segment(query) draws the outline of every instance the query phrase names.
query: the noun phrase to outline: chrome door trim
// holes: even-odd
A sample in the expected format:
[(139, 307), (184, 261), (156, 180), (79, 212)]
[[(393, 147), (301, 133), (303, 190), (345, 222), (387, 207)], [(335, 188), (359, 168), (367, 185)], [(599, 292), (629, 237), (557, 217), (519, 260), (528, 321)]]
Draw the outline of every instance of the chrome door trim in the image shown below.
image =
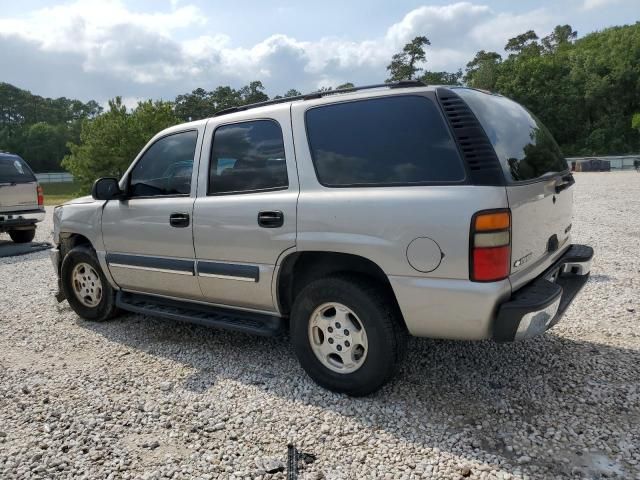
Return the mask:
[(260, 268), (256, 265), (219, 262), (200, 260), (196, 260), (196, 264), (195, 271), (197, 276), (203, 277), (252, 282), (259, 283), (260, 272)]
[(125, 268), (128, 269), (139, 270), (155, 272), (164, 273), (183, 275), (193, 276), (193, 272), (178, 270), (167, 269), (152, 267), (148, 267), (136, 265), (130, 265), (118, 263), (109, 263), (110, 268), (111, 267)]
[(195, 261), (191, 259), (148, 256), (131, 254), (115, 253), (106, 253), (106, 261), (109, 266), (138, 270), (164, 273), (194, 276), (194, 267)]
[(219, 274), (203, 273), (198, 273), (198, 276), (201, 277), (216, 278), (228, 280), (233, 280), (249, 282), (255, 283), (255, 280), (253, 278), (228, 275)]

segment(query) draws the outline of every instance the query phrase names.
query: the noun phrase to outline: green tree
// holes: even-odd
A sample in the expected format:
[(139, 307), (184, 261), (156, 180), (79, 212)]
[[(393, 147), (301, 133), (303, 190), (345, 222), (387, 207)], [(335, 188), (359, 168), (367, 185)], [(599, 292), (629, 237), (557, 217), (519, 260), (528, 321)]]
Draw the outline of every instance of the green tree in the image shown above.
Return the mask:
[[(551, 131), (566, 155), (620, 154), (637, 152), (640, 148), (640, 132), (632, 127), (632, 117), (640, 108), (640, 22), (633, 25), (611, 28), (592, 33), (574, 41), (575, 33), (569, 25), (557, 26), (551, 35), (542, 40), (544, 47), (530, 48), (536, 41), (535, 32), (527, 32), (511, 40), (511, 53), (508, 58), (496, 66), (495, 90), (523, 104), (538, 116)], [(472, 74), (470, 85), (478, 87)]]
[(356, 86), (351, 82), (348, 82), (341, 84), (336, 87), (337, 90), (344, 89), (354, 88)]
[(269, 100), (268, 96), (264, 91), (264, 87), (261, 81), (253, 81), (237, 90), (229, 86), (218, 86), (213, 91), (208, 91), (202, 88), (198, 88), (189, 93), (182, 94), (177, 96), (174, 102), (175, 106), (175, 113), (178, 118), (183, 121), (197, 120), (211, 117), (217, 112), (226, 109), (248, 104), (263, 102)]
[(422, 82), (428, 85), (461, 85), (461, 80), (463, 75), (461, 69), (456, 72), (448, 72), (444, 71), (436, 72), (427, 71), (419, 78)]
[(508, 40), (508, 41), (504, 48), (508, 52), (512, 55), (524, 55), (539, 54), (541, 50), (540, 44), (538, 42), (539, 37), (537, 35), (532, 29), (526, 32)]
[(542, 39), (541, 42), (545, 52), (555, 52), (558, 48), (571, 43), (577, 38), (577, 31), (574, 31), (570, 25), (564, 24), (566, 25), (557, 25), (552, 33)]
[(248, 104), (264, 102), (269, 100), (269, 96), (264, 93), (264, 87), (261, 81), (252, 81), (249, 85), (243, 87), (239, 90), (239, 94), (241, 99), (241, 104)]
[(497, 81), (502, 60), (501, 55), (496, 52), (480, 50), (471, 61), (466, 64), (466, 71), (463, 79), (466, 84), (472, 87), (488, 90), (493, 90)]
[(550, 130), (561, 145), (565, 146), (578, 136), (580, 125), (575, 122), (576, 115), (580, 115), (578, 99), (578, 93), (570, 80), (571, 68), (570, 51), (564, 48), (552, 53), (541, 55), (538, 51), (534, 52), (525, 45), (519, 54), (512, 54), (499, 65), (498, 75), (492, 89), (514, 99), (528, 108), (537, 115)]
[(209, 94), (215, 111), (219, 111), (225, 109), (242, 105), (243, 101), (240, 92), (228, 86), (219, 86)]
[(22, 155), (36, 172), (49, 171), (57, 171), (61, 169), (60, 160), (69, 152), (65, 144), (70, 141), (78, 141), (81, 121), (87, 118), (93, 118), (101, 112), (102, 108), (95, 101), (83, 102), (62, 97), (55, 99), (41, 97), (6, 83), (0, 83), (0, 149)]
[(402, 52), (393, 55), (391, 62), (387, 67), (390, 75), (386, 82), (391, 82), (405, 80), (411, 80), (416, 78), (418, 74), (422, 69), (417, 65), (421, 63), (426, 63), (426, 58), (425, 47), (432, 44), (426, 36), (418, 36), (404, 46)]
[(94, 119), (83, 120), (79, 143), (69, 143), (70, 154), (62, 160), (63, 166), (74, 175), (84, 192), (88, 192), (92, 184), (97, 178), (105, 176), (121, 176), (131, 162), (150, 138), (163, 129), (179, 122), (174, 113), (172, 103), (157, 101), (140, 102), (133, 111), (129, 112), (119, 96), (110, 101), (108, 111)]
[(60, 169), (60, 163), (62, 158), (67, 154), (68, 150), (66, 144), (69, 139), (69, 134), (67, 125), (63, 124), (51, 124), (40, 122), (31, 125), (25, 129), (22, 152), (22, 156), (28, 160), (30, 165), (34, 170), (42, 172), (47, 171), (56, 171)]
[(198, 120), (210, 117), (215, 113), (215, 104), (212, 98), (212, 94), (201, 88), (197, 88), (190, 93), (182, 94), (177, 96), (174, 102), (175, 113), (178, 118), (185, 122), (194, 120)]
[(299, 91), (295, 89), (289, 89), (284, 95), (284, 97), (290, 97), (299, 96), (303, 94)]

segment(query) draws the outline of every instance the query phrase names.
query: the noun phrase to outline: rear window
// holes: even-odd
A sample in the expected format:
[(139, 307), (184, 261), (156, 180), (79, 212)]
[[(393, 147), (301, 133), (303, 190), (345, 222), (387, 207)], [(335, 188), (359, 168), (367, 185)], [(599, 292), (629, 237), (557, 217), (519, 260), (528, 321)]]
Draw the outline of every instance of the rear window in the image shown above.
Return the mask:
[(30, 183), (36, 181), (34, 174), (26, 163), (19, 156), (0, 156), (0, 183)]
[(210, 164), (208, 195), (262, 191), (288, 188), (288, 179), (282, 131), (278, 123), (272, 120), (257, 120), (221, 126), (215, 130)]
[(505, 97), (482, 92), (476, 90), (460, 88), (454, 91), (465, 100), (480, 122), (491, 142), (501, 163), (507, 179), (515, 182), (533, 180), (550, 174), (568, 171), (568, 165), (557, 144), (548, 130), (533, 114), (517, 103)]
[(310, 148), (318, 179), (322, 185), (333, 187), (362, 186), (413, 185), (464, 181), (465, 173), (457, 148), (435, 104), (427, 98), (418, 96), (397, 96), (334, 104), (310, 109), (306, 114), (306, 124)]

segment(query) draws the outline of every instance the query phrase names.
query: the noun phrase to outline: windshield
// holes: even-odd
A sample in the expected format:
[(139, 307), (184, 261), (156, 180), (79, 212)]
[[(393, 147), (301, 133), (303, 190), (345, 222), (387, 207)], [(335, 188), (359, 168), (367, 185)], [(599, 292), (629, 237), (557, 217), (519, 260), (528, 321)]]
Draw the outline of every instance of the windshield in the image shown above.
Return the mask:
[(20, 183), (30, 183), (36, 181), (35, 177), (31, 170), (28, 166), (20, 157), (12, 155), (0, 155), (0, 184), (11, 183), (9, 184)]
[(517, 103), (505, 97), (471, 89), (461, 88), (454, 91), (465, 100), (480, 122), (491, 142), (501, 163), (507, 179), (515, 182), (531, 180), (542, 177), (548, 174), (568, 171), (568, 165), (557, 144), (548, 130), (533, 114)]

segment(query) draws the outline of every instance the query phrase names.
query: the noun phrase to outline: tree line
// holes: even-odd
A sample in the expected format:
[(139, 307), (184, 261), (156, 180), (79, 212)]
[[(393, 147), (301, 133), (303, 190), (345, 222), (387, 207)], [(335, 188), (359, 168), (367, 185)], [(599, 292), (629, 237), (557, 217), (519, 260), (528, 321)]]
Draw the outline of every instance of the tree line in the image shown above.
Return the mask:
[[(640, 22), (632, 25), (609, 28), (580, 38), (570, 25), (558, 25), (550, 35), (540, 38), (532, 29), (507, 41), (504, 56), (496, 52), (481, 50), (466, 65), (464, 72), (432, 71), (428, 69), (428, 52), (432, 42), (425, 36), (417, 36), (390, 59), (387, 81), (419, 80), (427, 84), (462, 85), (488, 90), (513, 98), (534, 112), (552, 132), (566, 155), (620, 154), (640, 152)], [(73, 173), (86, 189), (96, 177), (103, 175), (119, 175), (151, 136), (168, 126), (187, 121), (206, 118), (223, 109), (270, 100), (261, 81), (254, 81), (238, 89), (223, 85), (211, 90), (201, 88), (179, 95), (172, 101), (145, 101), (128, 110), (119, 97), (111, 100), (104, 111), (95, 100), (84, 103), (76, 100), (43, 98), (5, 83), (0, 84), (0, 150), (8, 150), (20, 154), (38, 171), (65, 168)], [(292, 89), (275, 98), (298, 96), (300, 91)], [(334, 87), (340, 89), (354, 87), (351, 82)]]
[(41, 97), (6, 83), (0, 83), (0, 150), (19, 154), (25, 158), (36, 171), (54, 171), (61, 170), (61, 159), (69, 153), (67, 143), (79, 141), (83, 121), (94, 119), (102, 113), (102, 108), (96, 101), (83, 102), (62, 97), (55, 99)]
[(577, 34), (569, 25), (557, 26), (550, 35), (541, 39), (531, 30), (511, 39), (505, 47), (506, 59), (495, 52), (481, 51), (468, 63), (464, 81), (469, 86), (496, 91), (519, 102), (536, 114), (551, 131), (566, 155), (621, 154), (640, 152), (640, 121), (634, 126), (633, 116), (640, 111), (640, 22), (633, 25), (610, 28), (590, 34), (576, 40)]

